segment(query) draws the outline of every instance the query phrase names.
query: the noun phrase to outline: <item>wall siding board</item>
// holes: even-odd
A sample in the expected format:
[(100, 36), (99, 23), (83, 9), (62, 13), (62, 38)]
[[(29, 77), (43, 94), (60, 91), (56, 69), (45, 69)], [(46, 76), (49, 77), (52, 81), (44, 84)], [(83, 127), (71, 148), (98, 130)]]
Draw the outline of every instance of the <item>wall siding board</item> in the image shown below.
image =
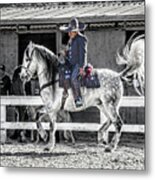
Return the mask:
[(0, 63), (5, 64), (7, 73), (10, 75), (14, 74), (13, 73), (13, 69), (14, 71), (15, 66), (17, 66), (18, 62), (18, 36), (15, 32), (11, 31), (0, 31)]
[(103, 30), (103, 29), (99, 31), (86, 31), (86, 35), (88, 38), (88, 61), (93, 64), (94, 67), (97, 68), (108, 68), (119, 72), (120, 68), (116, 63), (115, 56), (117, 49), (123, 45), (125, 41), (125, 31), (115, 30), (111, 29), (107, 30), (108, 29)]

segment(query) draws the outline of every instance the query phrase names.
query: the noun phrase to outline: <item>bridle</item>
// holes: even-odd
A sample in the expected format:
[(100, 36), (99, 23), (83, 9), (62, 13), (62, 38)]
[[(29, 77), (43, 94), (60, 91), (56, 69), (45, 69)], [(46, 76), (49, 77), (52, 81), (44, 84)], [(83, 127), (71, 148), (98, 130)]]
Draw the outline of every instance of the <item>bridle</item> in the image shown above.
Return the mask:
[(31, 55), (30, 57), (28, 53), (26, 49), (26, 61), (29, 61), (29, 64), (26, 66), (28, 67), (26, 67), (22, 65), (20, 67), (26, 70), (26, 73), (35, 79), (36, 78), (38, 77), (36, 76), (40, 76), (45, 70), (44, 68), (40, 73), (35, 76), (34, 77), (33, 73), (29, 68), (32, 62), (32, 57), (35, 49), (34, 47), (31, 53)]
[(33, 73), (29, 68), (32, 62), (32, 56), (34, 52), (35, 48), (33, 48), (33, 49), (30, 56), (29, 55), (28, 50), (27, 48), (25, 52), (26, 54), (26, 58), (25, 58), (27, 63), (28, 62), (29, 62), (27, 66), (28, 67), (26, 67), (22, 65), (18, 66), (22, 68), (20, 69), (25, 69), (26, 73), (32, 77), (33, 77)]
[[(34, 77), (33, 73), (29, 68), (31, 64), (32, 60), (32, 56), (34, 52), (35, 48), (34, 47), (31, 53), (31, 55), (30, 57), (28, 52), (27, 51), (29, 50), (26, 50), (26, 61), (29, 61), (29, 64), (26, 66), (28, 67), (26, 67), (22, 65), (18, 66), (18, 69), (20, 66), (22, 70), (22, 68), (25, 69), (27, 74), (34, 78), (41, 76), (44, 72), (45, 72), (46, 68), (42, 70), (39, 74), (36, 75), (36, 77)], [(48, 81), (50, 82), (46, 83), (40, 87), (40, 92), (44, 89), (50, 86), (55, 84), (55, 83), (59, 81), (59, 79), (54, 81)]]

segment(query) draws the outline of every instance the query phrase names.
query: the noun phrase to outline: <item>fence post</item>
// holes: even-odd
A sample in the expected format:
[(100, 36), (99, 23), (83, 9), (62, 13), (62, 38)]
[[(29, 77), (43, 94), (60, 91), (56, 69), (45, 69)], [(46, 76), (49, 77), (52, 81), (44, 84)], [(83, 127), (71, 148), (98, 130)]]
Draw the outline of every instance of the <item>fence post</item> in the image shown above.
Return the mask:
[[(5, 105), (1, 105), (0, 108), (0, 120), (1, 124), (6, 122), (6, 106)], [(6, 141), (6, 129), (0, 129), (0, 141), (1, 143), (5, 143)]]
[[(98, 142), (99, 144), (101, 142), (102, 144), (102, 140), (106, 141), (107, 143), (109, 140), (109, 133), (107, 129), (107, 132), (99, 131), (98, 132), (97, 136), (98, 140), (97, 138)], [(107, 120), (107, 118), (101, 110), (100, 112), (100, 124), (103, 125)]]

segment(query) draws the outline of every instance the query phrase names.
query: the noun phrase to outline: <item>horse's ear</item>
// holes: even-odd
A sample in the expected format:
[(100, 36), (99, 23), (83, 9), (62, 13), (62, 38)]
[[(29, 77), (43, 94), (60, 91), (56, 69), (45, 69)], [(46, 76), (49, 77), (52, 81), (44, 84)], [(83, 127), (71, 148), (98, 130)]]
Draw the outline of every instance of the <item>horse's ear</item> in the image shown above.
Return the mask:
[(31, 57), (33, 49), (34, 49), (34, 45), (32, 41), (30, 41), (28, 46), (29, 48), (29, 57)]
[(29, 46), (28, 44), (29, 48), (31, 48), (33, 47), (33, 42), (31, 41), (29, 41)]

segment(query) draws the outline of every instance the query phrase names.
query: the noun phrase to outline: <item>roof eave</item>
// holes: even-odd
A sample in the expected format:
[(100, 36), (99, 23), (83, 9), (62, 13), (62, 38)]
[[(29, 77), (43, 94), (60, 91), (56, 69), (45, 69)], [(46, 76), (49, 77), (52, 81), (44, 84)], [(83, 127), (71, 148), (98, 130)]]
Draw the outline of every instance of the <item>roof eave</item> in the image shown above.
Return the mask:
[[(110, 21), (115, 21), (113, 22), (122, 21), (143, 21), (145, 20), (145, 16), (144, 14), (140, 14), (138, 15), (117, 15), (101, 16), (83, 17), (79, 17), (80, 21), (82, 21), (86, 23), (98, 23)], [(2, 20), (0, 21), (0, 25), (24, 25), (41, 24), (64, 24), (69, 22), (71, 17), (66, 17), (68, 18), (60, 18), (38, 19), (30, 19), (12, 20)]]

